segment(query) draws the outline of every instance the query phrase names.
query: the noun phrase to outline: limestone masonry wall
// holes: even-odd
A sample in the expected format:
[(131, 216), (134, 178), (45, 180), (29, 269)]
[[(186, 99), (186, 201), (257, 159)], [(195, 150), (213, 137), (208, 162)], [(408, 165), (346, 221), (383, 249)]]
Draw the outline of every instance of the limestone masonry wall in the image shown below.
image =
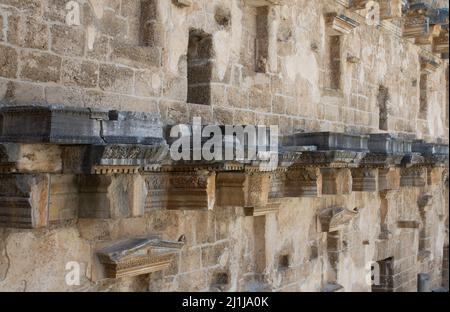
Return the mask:
[[(433, 24), (424, 36), (406, 35), (403, 26), (407, 10), (399, 15), (383, 12), (381, 25), (372, 25), (365, 4), (370, 1), (293, 0), (0, 0), (0, 110), (15, 106), (52, 105), (90, 109), (153, 113), (159, 114), (164, 126), (192, 122), (192, 117), (201, 117), (205, 124), (279, 125), (280, 135), (326, 131), (353, 134), (384, 133), (441, 144), (449, 144), (448, 59), (448, 16), (432, 37)], [(276, 213), (247, 214), (248, 204), (223, 204), (221, 196), (237, 197), (226, 175), (209, 175), (206, 181), (188, 180), (207, 193), (206, 202), (215, 193), (214, 209), (193, 209), (159, 208), (156, 184), (166, 181), (152, 171), (151, 178), (136, 173), (87, 176), (86, 180), (75, 170), (67, 174), (67, 146), (30, 144), (12, 147), (0, 139), (0, 291), (388, 291), (418, 291), (448, 288), (448, 162), (416, 171), (416, 166), (386, 170), (397, 187), (380, 189), (382, 167), (376, 169), (376, 189), (355, 189), (357, 173), (352, 167), (339, 168), (339, 177), (330, 178), (338, 185), (350, 185), (350, 190), (326, 191), (327, 171), (323, 168), (315, 183), (324, 189), (315, 196), (284, 196), (268, 203), (280, 206)], [(174, 253), (172, 262), (157, 258), (159, 269), (144, 275), (105, 278), (102, 264), (112, 259), (98, 258), (98, 249), (110, 242), (158, 233), (162, 239), (184, 245), (145, 245)], [(4, 225), (11, 220), (2, 215), (3, 207), (22, 208), (8, 202), (22, 192), (27, 193), (38, 208), (46, 200), (46, 224), (28, 229)], [(352, 217), (335, 231), (322, 218), (324, 209), (343, 207)], [(80, 263), (81, 279), (77, 286), (67, 284), (68, 263)], [(367, 282), (374, 262), (380, 271), (378, 287)], [(401, 0), (379, 0), (392, 9), (401, 8)], [(15, 171), (5, 171), (14, 153), (18, 165)], [(427, 1), (438, 7), (448, 7), (448, 1)], [(11, 182), (9, 176), (15, 174), (26, 176), (23, 180)], [(446, 37), (446, 52), (436, 43)], [(37, 210), (31, 221), (40, 223)], [(272, 174), (270, 182), (274, 188), (276, 176)], [(363, 171), (363, 180), (373, 174)]]

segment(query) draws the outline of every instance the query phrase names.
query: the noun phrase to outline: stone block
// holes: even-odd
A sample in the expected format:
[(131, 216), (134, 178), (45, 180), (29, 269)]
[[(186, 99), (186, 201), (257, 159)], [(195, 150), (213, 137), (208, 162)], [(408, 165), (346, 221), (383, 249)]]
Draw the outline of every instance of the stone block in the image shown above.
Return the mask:
[(12, 78), (16, 78), (18, 66), (18, 54), (16, 50), (14, 48), (6, 46), (0, 44), (0, 75), (1, 77)]
[(123, 43), (118, 42), (114, 44), (111, 55), (112, 62), (130, 66), (142, 69), (142, 68), (161, 67), (161, 54), (159, 49), (155, 47), (141, 47), (132, 45), (128, 45)]
[(351, 170), (352, 178), (352, 190), (355, 192), (376, 192), (378, 184), (378, 169), (366, 168), (360, 168)]
[(145, 177), (147, 196), (145, 207), (146, 211), (150, 211), (154, 209), (183, 210), (213, 210), (216, 200), (215, 173), (197, 172), (172, 172), (164, 174), (158, 173), (150, 174)]
[(62, 25), (53, 25), (50, 30), (51, 34), (51, 47), (52, 51), (56, 53), (61, 55), (72, 56), (83, 56), (84, 52), (85, 44), (85, 32), (79, 28), (70, 26)]
[(162, 143), (164, 140), (161, 120), (158, 113), (123, 112), (117, 111), (109, 111), (109, 119), (103, 122), (102, 136), (106, 143), (113, 144), (142, 144), (146, 145), (158, 143)]
[(79, 199), (77, 178), (76, 175), (65, 175), (60, 174), (56, 175), (51, 175), (50, 184), (49, 211), (49, 222), (56, 222), (76, 219), (78, 217)]
[(322, 176), (319, 168), (294, 168), (292, 169), (288, 169), (286, 176), (284, 195), (286, 197), (320, 197), (322, 193)]
[(400, 168), (397, 168), (381, 169), (382, 168), (378, 169), (378, 190), (381, 191), (398, 190), (400, 187)]
[[(223, 172), (218, 174), (217, 182), (218, 192), (218, 205), (226, 207), (238, 207), (262, 209), (267, 206), (270, 187), (270, 174), (264, 173)], [(234, 194), (231, 197), (230, 194)]]
[(61, 82), (65, 84), (65, 85), (82, 87), (85, 88), (93, 88), (97, 87), (98, 83), (99, 67), (97, 63), (88, 61), (80, 61), (72, 59), (65, 59), (62, 63), (62, 67)]
[(59, 82), (60, 78), (61, 68), (61, 58), (52, 54), (47, 53), (43, 53), (31, 51), (23, 51), (20, 55), (21, 68), (20, 71), (20, 77), (29, 80), (37, 82)]
[(368, 146), (369, 136), (350, 135), (348, 134), (328, 132), (321, 132), (319, 133), (299, 133), (283, 138), (283, 142), (287, 142), (287, 145), (298, 146), (317, 146), (317, 149), (326, 151), (333, 150), (346, 150), (362, 152), (368, 152)]
[(124, 67), (120, 67), (116, 65), (104, 64), (100, 64), (100, 76), (99, 85), (100, 89), (117, 93), (130, 94), (132, 93), (133, 87), (134, 73), (132, 69)]
[(56, 106), (50, 107), (26, 106), (20, 107), (5, 107), (0, 110), (0, 114), (3, 120), (2, 130), (0, 138), (5, 142), (28, 143), (46, 143), (69, 144), (90, 144), (101, 143), (100, 132), (100, 123), (98, 120), (91, 118), (92, 114), (89, 109), (73, 108), (60, 108)]
[(49, 175), (43, 174), (29, 174), (25, 175), (19, 174), (12, 174), (8, 175), (0, 175), (0, 227), (17, 228), (22, 228), (31, 229), (45, 227), (48, 225), (48, 217), (49, 181), (50, 183)]
[(37, 19), (32, 17), (27, 17), (24, 22), (23, 29), (21, 30), (22, 34), (21, 46), (28, 48), (36, 49), (47, 50), (49, 46), (49, 30), (47, 24), (41, 22)]
[(143, 179), (138, 175), (81, 175), (78, 182), (79, 186), (79, 209), (78, 214), (80, 218), (97, 219), (110, 219), (127, 218), (143, 216), (144, 212), (144, 201), (146, 197), (146, 192)]
[(55, 145), (33, 144), (2, 143), (0, 146), (0, 168), (3, 168), (7, 172), (30, 173), (58, 173), (62, 171), (62, 166), (61, 149)]
[(322, 180), (322, 195), (341, 195), (350, 194), (352, 191), (352, 182), (351, 171), (348, 169), (339, 169), (321, 168)]
[(401, 168), (400, 174), (401, 174), (400, 182), (400, 186), (405, 187), (424, 187), (426, 184), (426, 168), (422, 167), (415, 166), (413, 167), (405, 168)]

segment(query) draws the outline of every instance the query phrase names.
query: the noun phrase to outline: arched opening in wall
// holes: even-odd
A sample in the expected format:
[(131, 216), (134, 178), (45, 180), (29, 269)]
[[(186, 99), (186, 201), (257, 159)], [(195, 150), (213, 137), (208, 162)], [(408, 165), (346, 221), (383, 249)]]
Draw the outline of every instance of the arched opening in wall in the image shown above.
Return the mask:
[(139, 38), (139, 42), (140, 46), (146, 47), (151, 46), (156, 46), (161, 44), (160, 39), (161, 34), (158, 27), (158, 15), (157, 0), (140, 0), (140, 19)]
[(389, 107), (390, 97), (388, 88), (385, 87), (381, 85), (379, 87), (378, 97), (377, 95), (377, 101), (379, 109), (379, 129), (382, 130), (387, 131), (388, 129), (388, 123)]
[(187, 99), (189, 103), (197, 104), (210, 105), (211, 103), (211, 87), (213, 63), (213, 44), (212, 35), (207, 33), (202, 30), (194, 29), (189, 30), (189, 41), (187, 59), (188, 73), (187, 71), (188, 85), (188, 94)]
[(419, 118), (422, 119), (427, 119), (428, 107), (428, 74), (421, 74), (420, 77), (420, 81), (419, 85), (420, 89), (420, 97), (419, 102), (420, 100), (419, 111)]
[(244, 7), (243, 27), (243, 48), (241, 54), (241, 62), (247, 66), (249, 70), (259, 73), (266, 73), (267, 69), (269, 53), (269, 29), (268, 25), (269, 21), (269, 15), (270, 7), (267, 5), (260, 5), (256, 2), (249, 2), (247, 1)]
[(333, 35), (329, 35), (331, 36), (327, 36), (327, 40), (328, 62), (326, 70), (327, 74), (327, 88), (333, 90), (341, 90), (341, 36)]
[(394, 274), (393, 270), (394, 266), (394, 260), (392, 257), (383, 260), (377, 261), (373, 272), (375, 276), (372, 287), (372, 292), (394, 292)]

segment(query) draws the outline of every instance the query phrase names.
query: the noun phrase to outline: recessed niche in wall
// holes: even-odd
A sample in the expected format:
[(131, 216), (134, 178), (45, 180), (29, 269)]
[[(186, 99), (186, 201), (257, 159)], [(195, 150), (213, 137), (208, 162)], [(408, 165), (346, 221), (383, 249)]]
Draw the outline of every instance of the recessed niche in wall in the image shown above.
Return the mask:
[(188, 103), (210, 105), (211, 103), (211, 86), (213, 63), (213, 46), (212, 35), (207, 33), (202, 30), (195, 29), (191, 29), (189, 33), (189, 42), (187, 59), (188, 69), (187, 75), (188, 81)]

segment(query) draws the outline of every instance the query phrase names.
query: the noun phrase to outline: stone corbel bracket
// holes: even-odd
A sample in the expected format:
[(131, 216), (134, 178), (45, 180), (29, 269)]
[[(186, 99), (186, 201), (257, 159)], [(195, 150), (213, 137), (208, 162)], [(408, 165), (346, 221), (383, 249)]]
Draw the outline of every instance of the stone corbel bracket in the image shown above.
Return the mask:
[[(365, 155), (360, 164), (364, 170), (358, 174), (358, 169), (353, 170), (354, 176), (354, 189), (359, 189), (363, 191), (379, 191), (398, 190), (400, 187), (400, 166), (405, 156), (411, 153), (412, 141), (399, 138), (390, 134), (371, 134), (369, 138), (368, 147), (370, 152)], [(358, 179), (355, 179), (359, 175), (362, 183), (358, 183)], [(373, 170), (376, 169), (377, 173)]]
[(447, 25), (442, 25), (442, 28), (439, 36), (434, 38), (433, 41), (432, 49), (433, 53), (441, 54), (441, 58), (445, 59), (446, 54), (448, 58), (449, 48), (449, 24), (445, 24)]
[(147, 194), (145, 202), (145, 211), (148, 212), (155, 209), (180, 210), (212, 210), (216, 202), (216, 175), (215, 171), (200, 170), (196, 171), (179, 171), (144, 173), (145, 186)]
[(305, 151), (291, 169), (289, 169), (286, 175), (286, 193), (287, 197), (308, 196), (335, 195), (340, 194), (349, 194), (352, 190), (352, 184), (351, 169), (359, 167), (361, 161), (368, 152), (368, 136), (361, 136), (338, 133), (322, 132), (324, 133), (296, 134), (283, 138), (283, 144), (286, 146), (314, 146), (318, 150), (312, 151)]
[(339, 36), (349, 34), (356, 28), (359, 27), (360, 23), (342, 14), (333, 13), (326, 14), (325, 19), (329, 34), (333, 36)]
[(130, 276), (137, 276), (163, 270), (169, 267), (175, 255), (179, 253), (184, 244), (183, 242), (164, 241), (157, 237), (149, 237), (147, 238), (134, 238), (113, 243), (109, 246), (101, 249), (96, 253), (100, 262), (104, 269), (103, 278), (110, 278), (115, 279)]
[(439, 9), (432, 8), (428, 3), (415, 3), (410, 5), (408, 9), (405, 13), (403, 36), (406, 38), (414, 38), (417, 45), (428, 45), (433, 43), (435, 37), (439, 37), (443, 26), (449, 23), (448, 16), (448, 9), (445, 8)]
[(358, 209), (351, 210), (341, 207), (334, 207), (330, 208), (327, 208), (320, 211), (318, 217), (320, 224), (321, 232), (327, 232), (329, 233), (339, 231), (341, 230), (347, 225), (356, 217), (358, 213)]
[(190, 7), (192, 4), (192, 0), (172, 0), (172, 3), (177, 6), (181, 8), (186, 7)]
[(420, 59), (421, 71), (422, 74), (431, 74), (435, 72), (440, 67), (440, 63), (437, 61), (433, 59), (427, 57), (423, 57), (423, 55)]

